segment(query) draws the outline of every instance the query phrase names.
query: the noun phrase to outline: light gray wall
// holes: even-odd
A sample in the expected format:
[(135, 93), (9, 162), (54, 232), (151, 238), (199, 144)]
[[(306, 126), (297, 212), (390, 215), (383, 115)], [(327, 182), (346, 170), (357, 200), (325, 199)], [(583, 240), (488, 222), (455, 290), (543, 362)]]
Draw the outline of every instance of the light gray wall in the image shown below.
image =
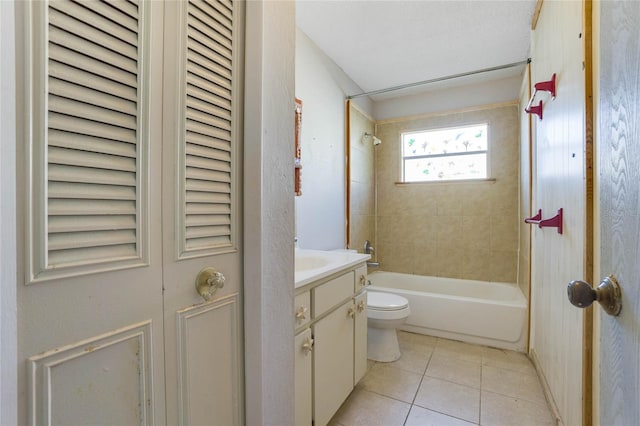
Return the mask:
[[(302, 163), (301, 182), (302, 196), (295, 197), (296, 217), (296, 231), (300, 247), (311, 249), (327, 249), (344, 248), (346, 244), (345, 225), (345, 99), (348, 94), (358, 93), (362, 90), (306, 36), (299, 28), (296, 33), (296, 49), (295, 96), (301, 99), (303, 103), (301, 134), (301, 157)], [(364, 111), (370, 110), (367, 99), (362, 99), (359, 104)]]
[(0, 27), (2, 31), (0, 38), (0, 377), (0, 424), (5, 425), (17, 424), (17, 349), (16, 320), (17, 316), (16, 295), (16, 223), (15, 208), (16, 204), (15, 179), (16, 122), (15, 71), (15, 49), (14, 2), (4, 0), (0, 5)]
[(247, 5), (246, 43), (244, 203), (245, 281), (244, 305), (246, 400), (246, 425), (285, 425), (294, 423), (294, 389), (293, 304), (294, 282), (293, 261), (294, 213), (293, 190), (293, 167), (295, 16), (295, 2), (249, 1)]
[(377, 101), (373, 108), (373, 117), (377, 120), (382, 120), (448, 111), (453, 111), (481, 105), (499, 104), (516, 100), (516, 96), (510, 94), (519, 93), (522, 77), (517, 76), (479, 83), (440, 89), (436, 89), (437, 85), (430, 86), (432, 90), (420, 94), (405, 96), (400, 96), (402, 92), (397, 92), (399, 97)]

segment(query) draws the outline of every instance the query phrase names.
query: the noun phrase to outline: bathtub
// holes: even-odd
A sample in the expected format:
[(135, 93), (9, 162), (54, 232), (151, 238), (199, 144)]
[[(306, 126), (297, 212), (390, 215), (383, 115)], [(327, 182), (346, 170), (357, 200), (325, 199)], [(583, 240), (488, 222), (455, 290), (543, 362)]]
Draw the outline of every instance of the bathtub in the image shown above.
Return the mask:
[(371, 285), (367, 290), (395, 293), (408, 299), (410, 305), (411, 313), (406, 322), (400, 329), (407, 331), (500, 348), (521, 351), (526, 350), (527, 304), (526, 299), (517, 285), (512, 284), (423, 276), (391, 272), (377, 271), (368, 275)]

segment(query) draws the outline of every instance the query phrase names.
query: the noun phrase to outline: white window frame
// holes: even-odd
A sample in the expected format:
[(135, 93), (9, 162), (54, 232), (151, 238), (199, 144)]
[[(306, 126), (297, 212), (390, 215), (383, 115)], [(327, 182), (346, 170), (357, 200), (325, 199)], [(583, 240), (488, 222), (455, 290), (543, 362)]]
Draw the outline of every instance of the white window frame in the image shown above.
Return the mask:
[[(417, 129), (407, 129), (400, 132), (400, 141), (399, 145), (400, 157), (400, 183), (412, 184), (417, 183), (445, 183), (456, 182), (492, 180), (491, 176), (490, 161), (491, 142), (490, 137), (490, 123), (487, 121), (478, 121), (480, 122), (467, 123), (442, 127), (438, 127)], [(408, 134), (412, 134), (464, 128), (470, 127), (481, 126), (482, 125), (486, 126), (487, 147), (486, 151), (470, 151), (447, 154), (437, 154), (417, 156), (404, 156), (404, 137)], [(407, 181), (405, 177), (405, 162), (409, 159), (432, 158), (437, 158), (456, 157), (482, 153), (486, 153), (486, 176), (474, 178), (454, 179), (422, 180), (415, 180)]]

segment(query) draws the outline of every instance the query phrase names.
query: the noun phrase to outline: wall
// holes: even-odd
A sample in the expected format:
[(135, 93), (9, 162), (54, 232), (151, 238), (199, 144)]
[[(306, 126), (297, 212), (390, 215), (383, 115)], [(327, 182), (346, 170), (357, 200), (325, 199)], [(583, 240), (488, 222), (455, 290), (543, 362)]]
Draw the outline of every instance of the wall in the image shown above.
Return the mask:
[[(566, 287), (571, 280), (587, 279), (586, 260), (586, 194), (588, 185), (585, 181), (586, 167), (585, 98), (584, 35), (587, 30), (583, 25), (583, 2), (545, 1), (542, 6), (537, 26), (532, 35), (532, 82), (548, 81), (555, 72), (557, 76), (556, 98), (552, 100), (548, 93), (542, 93), (535, 99), (543, 101), (543, 119), (533, 118), (534, 144), (534, 170), (532, 211), (542, 210), (544, 219), (553, 217), (559, 208), (563, 208), (563, 233), (559, 234), (556, 229), (532, 227), (531, 326), (531, 356), (545, 380), (562, 422), (566, 425), (583, 425), (583, 402), (589, 395), (583, 393), (583, 348), (588, 348), (591, 338), (584, 339), (584, 322), (591, 309), (582, 310), (571, 305), (567, 300)], [(584, 418), (584, 424), (591, 423), (589, 418)]]
[(293, 2), (249, 1), (246, 6), (246, 27), (244, 185), (244, 274), (245, 385), (246, 425), (277, 425), (294, 423), (293, 330), (293, 280), (293, 227), (294, 215), (293, 190), (294, 67), (295, 15)]
[[(378, 192), (378, 259), (383, 270), (426, 275), (516, 283), (517, 278), (518, 216), (519, 117), (515, 103), (507, 105), (481, 108), (460, 112), (389, 121), (378, 123), (377, 136), (384, 142), (378, 147), (376, 165)], [(400, 176), (400, 132), (408, 130), (447, 127), (484, 121), (489, 123), (490, 145), (490, 165), (494, 181), (459, 183), (396, 184)]]
[(356, 249), (362, 253), (365, 240), (369, 240), (375, 248), (376, 244), (375, 235), (375, 191), (374, 168), (374, 155), (377, 147), (374, 147), (372, 138), (363, 138), (364, 133), (374, 134), (375, 126), (371, 117), (361, 111), (351, 103), (350, 110), (350, 156), (351, 160), (350, 187), (350, 248)]
[(0, 385), (0, 424), (5, 425), (17, 424), (17, 343), (16, 268), (16, 180), (15, 176), (16, 154), (16, 118), (15, 71), (14, 2), (4, 0), (0, 5), (0, 27), (2, 31), (0, 38), (0, 242), (0, 314)]
[[(444, 111), (451, 111), (474, 107), (480, 105), (497, 104), (514, 100), (511, 94), (517, 92), (521, 83), (521, 76), (496, 78), (508, 71), (498, 71), (487, 75), (487, 80), (475, 83), (464, 84), (465, 79), (461, 78), (444, 83), (435, 83), (425, 87), (430, 90), (418, 94), (408, 95), (400, 91), (394, 93), (401, 96), (389, 99), (381, 99), (374, 102), (373, 115), (376, 120), (380, 120), (424, 114), (437, 113)], [(448, 87), (455, 83), (455, 87)]]
[[(358, 93), (362, 90), (345, 75), (299, 28), (296, 33), (295, 86), (295, 96), (303, 101), (301, 140), (302, 172), (301, 184), (302, 196), (295, 197), (296, 217), (296, 231), (299, 247), (311, 249), (333, 249), (346, 247), (345, 224), (346, 220), (345, 191), (345, 100), (347, 94)], [(364, 100), (360, 103), (366, 112), (371, 106)]]

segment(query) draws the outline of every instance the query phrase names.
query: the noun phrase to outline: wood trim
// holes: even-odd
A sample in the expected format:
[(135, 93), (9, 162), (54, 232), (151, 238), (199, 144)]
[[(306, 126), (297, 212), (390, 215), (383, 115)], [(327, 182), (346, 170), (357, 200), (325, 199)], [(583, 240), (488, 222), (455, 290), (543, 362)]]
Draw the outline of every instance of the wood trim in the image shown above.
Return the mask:
[(532, 20), (531, 29), (535, 30), (537, 26), (537, 24), (541, 10), (543, 4), (543, 0), (538, 0), (536, 4)]
[(533, 348), (529, 354), (529, 357), (533, 364), (542, 387), (545, 398), (550, 409), (552, 415), (557, 425), (563, 425), (559, 410), (551, 392), (551, 390), (541, 367), (537, 354)]
[[(528, 256), (528, 269), (527, 273), (528, 277), (528, 297), (527, 340), (526, 350), (528, 354), (532, 346), (531, 345), (532, 289), (532, 251), (533, 245), (532, 240), (533, 234), (531, 225), (529, 226), (527, 232), (529, 233)], [(533, 200), (533, 181), (534, 177), (533, 170), (533, 132), (532, 127), (533, 123), (532, 118), (532, 114), (528, 114), (528, 138), (529, 136), (528, 151), (529, 174), (528, 178), (529, 184), (529, 208), (528, 215), (532, 214)], [(531, 62), (527, 66), (528, 94), (528, 98), (531, 99), (532, 89)]]
[[(585, 240), (584, 279), (595, 285), (593, 272), (594, 268), (594, 161), (593, 92), (593, 29), (592, 24), (593, 4), (592, 0), (583, 0), (583, 25), (585, 96), (585, 177), (586, 181), (585, 194), (586, 199), (585, 210)], [(583, 385), (583, 408), (582, 425), (587, 426), (592, 425), (593, 419), (593, 307), (584, 310), (583, 321), (583, 363), (582, 367)]]
[(345, 205), (346, 212), (345, 227), (346, 239), (345, 237), (346, 244), (346, 248), (351, 248), (351, 226), (350, 215), (351, 211), (350, 207), (351, 191), (351, 175), (350, 171), (351, 167), (351, 147), (350, 138), (351, 134), (350, 130), (351, 126), (350, 119), (351, 113), (350, 115), (351, 101), (346, 99), (345, 106), (345, 160), (346, 165), (345, 176), (346, 185), (345, 192), (346, 196)]

